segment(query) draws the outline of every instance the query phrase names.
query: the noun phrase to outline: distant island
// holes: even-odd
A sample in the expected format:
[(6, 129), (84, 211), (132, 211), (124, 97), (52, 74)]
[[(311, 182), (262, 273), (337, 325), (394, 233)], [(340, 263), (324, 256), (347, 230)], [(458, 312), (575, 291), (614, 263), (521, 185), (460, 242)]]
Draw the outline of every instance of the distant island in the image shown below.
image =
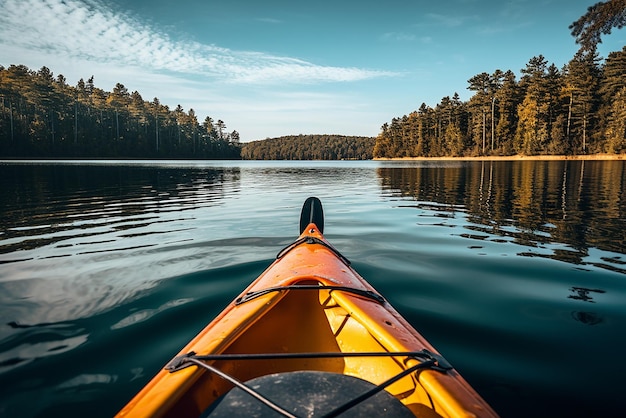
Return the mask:
[(257, 160), (363, 160), (372, 159), (375, 140), (373, 137), (344, 136), (340, 135), (298, 135), (296, 136), (286, 136), (250, 142), (243, 144), (241, 154), (242, 159)]

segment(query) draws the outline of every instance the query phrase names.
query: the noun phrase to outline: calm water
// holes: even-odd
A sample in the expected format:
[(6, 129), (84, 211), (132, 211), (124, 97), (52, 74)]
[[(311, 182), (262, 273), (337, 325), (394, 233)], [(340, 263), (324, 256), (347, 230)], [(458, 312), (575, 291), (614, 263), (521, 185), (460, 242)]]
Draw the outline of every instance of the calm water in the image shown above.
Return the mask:
[(502, 416), (623, 416), (626, 363), (626, 162), (553, 162), (390, 163), (376, 162), (221, 162), (22, 164), (0, 163), (0, 388), (0, 416), (111, 416), (121, 408), (174, 354), (271, 262), (277, 252), (296, 237), (301, 203), (312, 194), (325, 203), (327, 237), (380, 292), (423, 334), (427, 337)]

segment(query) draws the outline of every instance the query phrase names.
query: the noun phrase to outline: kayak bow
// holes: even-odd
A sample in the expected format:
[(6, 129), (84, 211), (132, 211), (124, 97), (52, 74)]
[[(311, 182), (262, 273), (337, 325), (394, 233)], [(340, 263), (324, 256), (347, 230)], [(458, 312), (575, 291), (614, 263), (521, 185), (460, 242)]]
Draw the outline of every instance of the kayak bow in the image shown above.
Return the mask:
[(317, 198), (308, 198), (302, 210), (299, 239), (281, 251), (274, 262), (203, 330), (119, 412), (118, 417), (278, 416), (297, 417), (369, 416), (472, 417), (496, 417), (496, 413), (437, 351), (367, 282), (350, 266), (350, 262), (325, 239), (319, 226), (323, 224), (322, 206)]

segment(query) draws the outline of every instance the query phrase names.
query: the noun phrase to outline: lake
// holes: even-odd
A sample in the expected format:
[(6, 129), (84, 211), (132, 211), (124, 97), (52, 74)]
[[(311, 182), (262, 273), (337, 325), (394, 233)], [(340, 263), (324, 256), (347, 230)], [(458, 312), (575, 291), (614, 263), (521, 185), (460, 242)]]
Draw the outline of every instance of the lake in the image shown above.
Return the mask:
[(299, 213), (306, 196), (317, 196), (324, 202), (327, 237), (389, 302), (438, 349), (503, 417), (542, 416), (619, 416), (626, 408), (624, 389), (626, 330), (626, 161), (405, 162), (349, 161), (334, 162), (172, 161), (95, 161), (91, 162), (0, 162), (0, 367), (0, 416), (78, 416), (105, 417), (113, 415), (180, 349), (272, 262), (278, 251), (297, 237)]

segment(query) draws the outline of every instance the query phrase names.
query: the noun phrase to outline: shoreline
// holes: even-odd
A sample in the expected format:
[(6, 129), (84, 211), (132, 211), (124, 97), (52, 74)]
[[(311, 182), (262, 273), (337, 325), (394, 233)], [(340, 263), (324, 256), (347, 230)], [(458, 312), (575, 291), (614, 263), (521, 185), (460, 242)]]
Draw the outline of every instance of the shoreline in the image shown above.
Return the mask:
[(374, 161), (526, 161), (541, 160), (550, 161), (573, 160), (626, 160), (626, 154), (591, 154), (589, 155), (539, 155), (529, 156), (521, 155), (499, 156), (486, 156), (464, 157), (405, 157), (383, 158), (373, 158)]

